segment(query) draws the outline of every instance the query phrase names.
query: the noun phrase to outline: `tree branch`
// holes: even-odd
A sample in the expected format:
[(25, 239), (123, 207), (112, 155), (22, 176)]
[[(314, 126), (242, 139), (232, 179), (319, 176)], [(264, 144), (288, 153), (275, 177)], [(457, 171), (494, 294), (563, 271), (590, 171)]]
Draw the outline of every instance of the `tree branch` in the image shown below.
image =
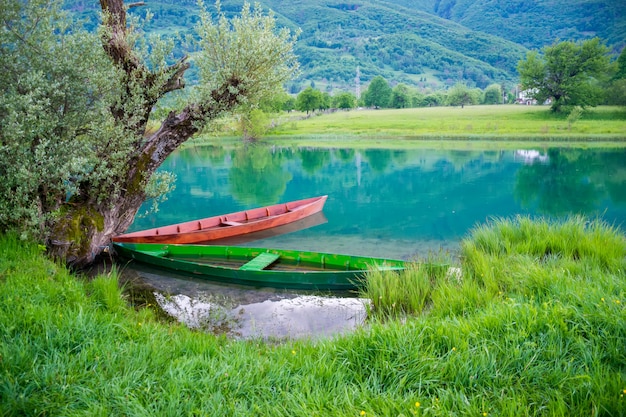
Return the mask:
[(161, 95), (164, 95), (169, 92), (184, 88), (184, 83), (183, 76), (185, 72), (191, 65), (186, 61), (189, 56), (185, 55), (179, 61), (172, 65), (167, 68), (164, 72), (171, 74), (161, 89)]
[(233, 76), (220, 87), (211, 92), (211, 99), (207, 102), (196, 104), (189, 104), (180, 113), (170, 112), (163, 122), (158, 130), (147, 139), (139, 153), (145, 155), (150, 153), (150, 162), (146, 168), (151, 173), (176, 149), (183, 143), (197, 133), (208, 120), (213, 120), (225, 112), (231, 110), (240, 104), (240, 97), (246, 93), (240, 90), (242, 81)]
[(124, 7), (123, 0), (100, 0), (102, 10), (104, 13), (104, 25), (109, 29), (103, 36), (103, 47), (107, 53), (117, 65), (124, 69), (125, 72), (129, 74), (138, 69), (144, 70), (142, 64), (135, 54), (133, 54), (132, 49), (128, 44), (126, 38), (126, 8)]

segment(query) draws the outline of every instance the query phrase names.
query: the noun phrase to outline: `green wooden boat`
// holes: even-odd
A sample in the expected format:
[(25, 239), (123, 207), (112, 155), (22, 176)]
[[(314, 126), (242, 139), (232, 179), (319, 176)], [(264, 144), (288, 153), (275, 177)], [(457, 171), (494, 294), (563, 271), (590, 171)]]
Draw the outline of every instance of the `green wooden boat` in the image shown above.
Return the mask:
[(405, 269), (406, 261), (398, 260), (305, 251), (230, 246), (161, 244), (147, 243), (114, 243), (113, 247), (116, 253), (123, 258), (211, 280), (264, 287), (293, 288), (327, 290), (351, 290), (360, 286), (367, 270), (378, 269), (399, 271)]

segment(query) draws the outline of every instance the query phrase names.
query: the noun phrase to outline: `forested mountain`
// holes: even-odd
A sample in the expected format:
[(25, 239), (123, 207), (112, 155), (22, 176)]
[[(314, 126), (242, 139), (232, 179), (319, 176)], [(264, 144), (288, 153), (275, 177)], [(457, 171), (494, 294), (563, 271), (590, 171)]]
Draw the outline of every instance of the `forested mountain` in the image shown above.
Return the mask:
[[(557, 40), (576, 40), (599, 36), (618, 53), (626, 40), (626, 1), (607, 0), (364, 0), (357, 3), (344, 0), (261, 0), (260, 5), (273, 11), (280, 25), (303, 30), (296, 48), (302, 68), (301, 77), (288, 87), (293, 94), (310, 85), (328, 91), (345, 90), (354, 91), (358, 67), (360, 72), (360, 83), (365, 86), (374, 76), (381, 75), (393, 84), (404, 83), (426, 89), (436, 89), (462, 82), (469, 86), (484, 88), (492, 82), (512, 86), (518, 80), (516, 65), (529, 49), (538, 49)], [(196, 0), (148, 0), (145, 7), (131, 9), (142, 16), (149, 9), (153, 16), (147, 27), (150, 31), (168, 35), (193, 34), (193, 25), (198, 21)], [(97, 3), (83, 0), (65, 0), (69, 9), (90, 20), (93, 28), (97, 20)], [(243, 0), (222, 0), (222, 10), (235, 13), (240, 10)]]
[(550, 44), (557, 40), (579, 40), (597, 36), (606, 41), (607, 44), (617, 50), (624, 46), (626, 39), (626, 1), (622, 0), (386, 0), (390, 3), (416, 10), (432, 13), (440, 17), (457, 22), (468, 28), (501, 37), (532, 49), (537, 49)]

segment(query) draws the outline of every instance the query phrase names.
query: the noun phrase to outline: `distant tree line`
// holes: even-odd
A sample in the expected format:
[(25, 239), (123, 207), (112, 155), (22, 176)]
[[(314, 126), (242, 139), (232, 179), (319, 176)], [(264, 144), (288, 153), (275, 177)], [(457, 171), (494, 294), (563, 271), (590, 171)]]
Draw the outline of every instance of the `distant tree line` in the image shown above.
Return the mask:
[(483, 90), (478, 88), (470, 88), (464, 84), (458, 83), (449, 89), (427, 93), (422, 92), (401, 82), (393, 87), (383, 76), (377, 76), (372, 79), (367, 88), (358, 99), (353, 92), (341, 91), (331, 95), (327, 92), (323, 92), (310, 86), (298, 93), (295, 99), (295, 104), (291, 101), (285, 101), (286, 106), (283, 110), (297, 110), (308, 113), (330, 109), (351, 109), (359, 107), (378, 108), (391, 108), (395, 109), (440, 106), (458, 106), (484, 104), (495, 104), (510, 103), (514, 98), (513, 94), (504, 91), (502, 85), (492, 84)]
[[(519, 83), (514, 90), (510, 85), (494, 83), (482, 89), (459, 82), (445, 89), (436, 90), (414, 86), (395, 81), (390, 82), (380, 75), (373, 76), (358, 98), (352, 91), (339, 90), (334, 92), (322, 91), (312, 82), (303, 91), (298, 83), (289, 84), (288, 90), (265, 99), (257, 108), (239, 116), (241, 131), (244, 137), (250, 139), (259, 138), (273, 126), (272, 114), (296, 110), (309, 114), (331, 110), (348, 110), (356, 108), (397, 109), (442, 106), (490, 105), (515, 103), (517, 91), (525, 91), (526, 96), (534, 99), (539, 103), (549, 103), (552, 111), (569, 113), (572, 118), (580, 116), (586, 107), (602, 104), (626, 106), (626, 47), (617, 58), (611, 56), (607, 48), (598, 38), (578, 43), (566, 41), (557, 43), (540, 51), (532, 51), (518, 63)], [(168, 114), (165, 108), (157, 114)]]
[[(549, 102), (553, 111), (564, 111), (568, 112), (577, 107), (584, 108), (601, 104), (626, 106), (626, 47), (616, 59), (610, 57), (609, 50), (597, 37), (580, 43), (565, 41), (557, 43), (540, 51), (532, 51), (517, 65), (520, 76), (520, 89), (528, 91), (528, 96), (534, 98), (540, 103)], [(464, 83), (458, 82), (446, 90), (429, 91), (401, 83), (392, 86), (383, 76), (377, 75), (370, 82), (359, 98), (353, 92), (341, 91), (331, 95), (316, 89), (313, 84), (295, 95), (283, 95), (284, 105), (275, 104), (274, 108), (279, 108), (286, 111), (297, 110), (308, 113), (330, 109), (350, 109), (358, 107), (379, 108), (409, 108), (439, 106), (459, 106), (485, 104), (505, 104), (515, 102), (515, 94), (503, 85), (494, 83), (483, 89), (469, 87)]]

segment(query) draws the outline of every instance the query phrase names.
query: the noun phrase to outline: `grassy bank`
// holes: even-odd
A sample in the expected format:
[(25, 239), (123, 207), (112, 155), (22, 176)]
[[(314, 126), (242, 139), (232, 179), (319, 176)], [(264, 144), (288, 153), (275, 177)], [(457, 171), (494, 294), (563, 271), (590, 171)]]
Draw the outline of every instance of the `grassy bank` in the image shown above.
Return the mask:
[(578, 120), (572, 120), (565, 114), (552, 114), (546, 106), (494, 105), (493, 106), (439, 107), (392, 110), (362, 110), (340, 111), (329, 114), (315, 115), (303, 120), (285, 120), (276, 128), (271, 131), (270, 135), (300, 136), (317, 135), (378, 136), (435, 139), (441, 138), (482, 139), (535, 139), (558, 140), (595, 139), (626, 139), (626, 109), (618, 107), (599, 107), (586, 110)]
[[(463, 242), (461, 274), (433, 274), (416, 279), (399, 276), (401, 280), (416, 282), (419, 288), (412, 292), (422, 300), (404, 309), (383, 309), (375, 304), (373, 312), (377, 317), (365, 328), (337, 339), (269, 344), (259, 341), (235, 341), (191, 331), (176, 324), (159, 322), (149, 308), (138, 311), (125, 307), (114, 273), (88, 282), (74, 277), (63, 268), (45, 259), (36, 245), (20, 243), (14, 236), (0, 236), (0, 415), (146, 415), (398, 416), (426, 415), (437, 416), (551, 416), (626, 415), (626, 242), (623, 234), (603, 224), (574, 219), (563, 224), (518, 219), (498, 222), (478, 228)], [(385, 303), (388, 307), (398, 300), (392, 297)], [(378, 291), (386, 291), (385, 285), (377, 285)], [(383, 294), (370, 293), (374, 300)]]

